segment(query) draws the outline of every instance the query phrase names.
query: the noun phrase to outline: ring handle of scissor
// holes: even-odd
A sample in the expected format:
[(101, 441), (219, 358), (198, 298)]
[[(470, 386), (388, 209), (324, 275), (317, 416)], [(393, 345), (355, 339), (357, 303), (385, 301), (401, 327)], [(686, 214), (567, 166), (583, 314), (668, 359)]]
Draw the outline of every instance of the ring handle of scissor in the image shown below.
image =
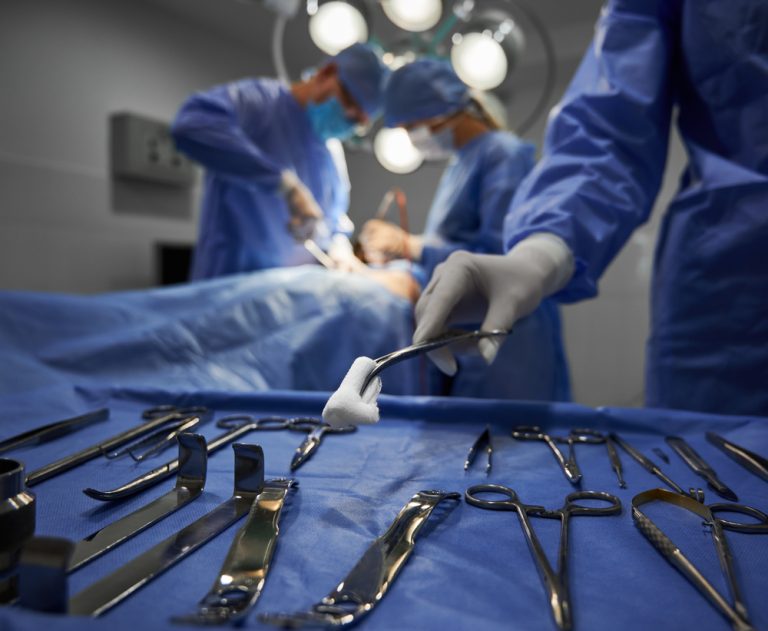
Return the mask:
[[(569, 494), (565, 499), (563, 510), (569, 512), (573, 515), (606, 516), (620, 513), (622, 509), (622, 504), (618, 497), (603, 491), (576, 491)], [(599, 506), (585, 505), (578, 502), (585, 500), (607, 503), (607, 506)]]
[[(707, 506), (722, 528), (733, 531), (751, 534), (768, 534), (768, 514), (756, 508), (742, 504), (728, 503), (715, 503)], [(716, 513), (737, 513), (753, 517), (758, 522), (738, 522), (718, 517)]]
[(335, 427), (319, 419), (311, 417), (297, 417), (289, 419), (287, 429), (293, 431), (310, 433), (322, 427), (323, 433), (349, 433), (357, 430), (357, 426), (353, 425), (348, 425), (339, 427)]
[(231, 415), (219, 419), (216, 423), (217, 427), (227, 429), (236, 429), (247, 426), (251, 426), (255, 430), (280, 430), (287, 429), (290, 425), (290, 421), (282, 417), (266, 417), (256, 418), (250, 415)]
[[(527, 513), (535, 513), (545, 511), (544, 507), (540, 506), (528, 505), (521, 502), (516, 492), (512, 489), (503, 485), (489, 483), (475, 485), (466, 489), (464, 496), (467, 503), (476, 507), (489, 510), (499, 510), (506, 511), (523, 509)], [(479, 494), (492, 494), (504, 496), (503, 499), (488, 499), (479, 497)]]

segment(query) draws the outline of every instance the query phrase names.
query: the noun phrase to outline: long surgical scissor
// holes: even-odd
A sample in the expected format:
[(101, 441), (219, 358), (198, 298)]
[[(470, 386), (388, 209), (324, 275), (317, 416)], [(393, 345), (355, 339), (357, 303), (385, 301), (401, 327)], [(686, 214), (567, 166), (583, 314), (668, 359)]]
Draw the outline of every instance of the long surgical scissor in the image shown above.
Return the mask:
[[(572, 628), (572, 619), (567, 570), (569, 521), (572, 516), (607, 516), (621, 513), (621, 503), (618, 498), (606, 492), (590, 491), (579, 491), (569, 494), (560, 509), (548, 510), (542, 506), (525, 504), (519, 500), (517, 493), (509, 487), (495, 484), (482, 484), (469, 487), (465, 493), (465, 499), (468, 504), (479, 508), (491, 510), (512, 511), (517, 513), (521, 527), (525, 535), (545, 588), (555, 622), (560, 629), (567, 630)], [(530, 516), (554, 519), (559, 519), (561, 523), (557, 570), (553, 569), (534, 530), (530, 520)], [(607, 506), (601, 507), (580, 505), (581, 500), (606, 502)], [(478, 496), (490, 493), (504, 496), (503, 499), (486, 499)]]
[[(730, 622), (735, 631), (755, 631), (748, 619), (748, 613), (740, 592), (733, 567), (732, 555), (724, 535), (724, 529), (753, 534), (768, 534), (768, 515), (753, 507), (731, 503), (721, 503), (706, 505), (686, 495), (659, 488), (646, 491), (635, 496), (632, 501), (632, 513), (634, 521), (643, 534), (662, 555), (665, 559), (687, 578)], [(674, 505), (702, 517), (709, 528), (733, 604), (729, 603), (700, 572), (696, 567), (655, 523), (642, 512), (639, 507), (652, 502), (662, 502)], [(757, 520), (756, 522), (742, 523), (716, 517), (716, 513), (737, 513), (747, 515)]]

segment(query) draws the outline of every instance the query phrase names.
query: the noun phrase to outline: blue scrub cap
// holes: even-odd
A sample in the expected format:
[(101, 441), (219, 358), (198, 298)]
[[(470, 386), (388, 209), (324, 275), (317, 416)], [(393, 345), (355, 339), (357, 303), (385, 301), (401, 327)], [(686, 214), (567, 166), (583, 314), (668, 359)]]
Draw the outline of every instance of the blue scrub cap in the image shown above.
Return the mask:
[(370, 45), (357, 43), (341, 51), (329, 60), (336, 64), (339, 78), (341, 82), (356, 102), (370, 118), (375, 118), (381, 113), (384, 88), (390, 72)]
[(384, 97), (384, 125), (390, 127), (454, 113), (464, 108), (470, 101), (469, 87), (462, 82), (447, 61), (426, 58), (415, 61), (400, 68), (391, 75), (386, 87)]

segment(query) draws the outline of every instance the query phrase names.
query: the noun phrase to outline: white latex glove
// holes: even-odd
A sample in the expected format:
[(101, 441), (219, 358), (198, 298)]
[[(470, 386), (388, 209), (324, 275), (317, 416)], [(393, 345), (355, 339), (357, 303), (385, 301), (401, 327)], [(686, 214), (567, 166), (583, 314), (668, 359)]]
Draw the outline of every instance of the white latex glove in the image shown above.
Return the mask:
[(360, 271), (365, 265), (362, 261), (355, 256), (352, 245), (348, 237), (342, 234), (335, 234), (332, 239), (327, 254), (334, 263), (336, 269), (349, 272), (356, 271)]
[[(483, 255), (461, 251), (453, 253), (445, 262), (437, 266), (429, 283), (416, 306), (417, 327), (413, 339), (415, 343), (439, 337), (451, 323), (481, 322), (481, 330), (501, 329), (511, 331), (515, 322), (534, 311), (543, 299), (564, 287), (573, 275), (573, 254), (562, 239), (550, 233), (537, 233), (521, 241), (507, 255)], [(456, 359), (448, 346), (431, 352), (429, 356), (442, 371), (451, 376), (457, 371)], [(488, 365), (493, 361), (504, 338), (495, 337), (478, 340), (478, 349)]]
[(282, 172), (280, 190), (284, 195), (291, 217), (288, 227), (296, 240), (302, 242), (307, 239), (314, 238), (318, 223), (324, 216), (322, 210), (311, 192), (301, 181), (295, 173), (286, 170)]

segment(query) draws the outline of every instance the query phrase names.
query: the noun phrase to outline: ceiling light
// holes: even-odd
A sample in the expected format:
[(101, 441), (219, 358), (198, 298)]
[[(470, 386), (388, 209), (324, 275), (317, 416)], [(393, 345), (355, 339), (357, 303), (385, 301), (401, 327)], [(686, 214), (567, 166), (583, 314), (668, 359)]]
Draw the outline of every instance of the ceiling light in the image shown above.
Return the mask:
[(434, 26), (439, 22), (442, 12), (442, 0), (382, 0), (381, 5), (384, 12), (395, 25), (407, 31), (416, 32), (426, 31)]
[(380, 164), (386, 169), (393, 173), (402, 174), (411, 173), (421, 166), (424, 157), (412, 144), (406, 130), (402, 128), (381, 128), (376, 135), (373, 145), (375, 155)]
[(346, 2), (335, 0), (321, 4), (309, 19), (309, 30), (312, 41), (324, 52), (330, 55), (334, 55), (355, 43), (368, 41), (368, 28), (365, 18), (359, 10)]
[(455, 34), (452, 39), (451, 60), (454, 69), (459, 77), (471, 87), (481, 90), (488, 90), (498, 87), (506, 78), (509, 64), (505, 53), (500, 43), (488, 32), (471, 32), (464, 34)]

